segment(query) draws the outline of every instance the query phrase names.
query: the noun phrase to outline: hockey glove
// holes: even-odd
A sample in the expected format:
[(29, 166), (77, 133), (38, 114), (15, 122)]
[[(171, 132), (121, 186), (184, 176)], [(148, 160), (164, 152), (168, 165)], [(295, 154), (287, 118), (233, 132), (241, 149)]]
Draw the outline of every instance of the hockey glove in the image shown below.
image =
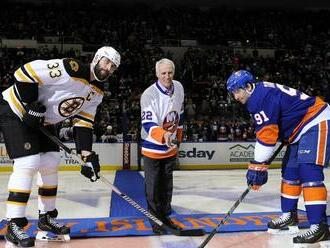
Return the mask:
[(25, 106), (25, 111), (26, 111), (23, 115), (22, 119), (25, 124), (30, 127), (36, 129), (42, 126), (44, 122), (46, 107), (39, 102), (32, 102), (34, 103), (30, 103)]
[(81, 166), (81, 174), (90, 179), (91, 182), (94, 182), (101, 177), (99, 175), (100, 169), (99, 158), (97, 154), (94, 152), (93, 152), (87, 156), (82, 156), (82, 160), (86, 163)]
[(258, 190), (261, 186), (267, 182), (268, 178), (268, 173), (267, 168), (268, 170), (268, 165), (264, 163), (259, 163), (255, 161), (251, 161), (249, 165), (248, 166), (248, 170), (246, 176), (247, 180), (247, 184), (250, 185), (253, 190)]

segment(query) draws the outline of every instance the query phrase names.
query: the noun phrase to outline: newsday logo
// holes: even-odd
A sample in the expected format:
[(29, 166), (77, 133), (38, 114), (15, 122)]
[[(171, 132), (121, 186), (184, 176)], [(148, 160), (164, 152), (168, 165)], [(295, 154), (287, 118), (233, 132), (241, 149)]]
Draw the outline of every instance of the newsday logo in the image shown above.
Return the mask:
[(195, 147), (190, 150), (184, 151), (186, 150), (180, 150), (179, 153), (179, 158), (208, 158), (206, 159), (211, 160), (213, 157), (215, 153), (215, 150), (210, 150), (212, 151), (206, 150), (199, 150)]
[(229, 157), (230, 162), (249, 162), (254, 159), (254, 146), (250, 144), (246, 146), (239, 144), (238, 144), (229, 148), (230, 154), (230, 159)]

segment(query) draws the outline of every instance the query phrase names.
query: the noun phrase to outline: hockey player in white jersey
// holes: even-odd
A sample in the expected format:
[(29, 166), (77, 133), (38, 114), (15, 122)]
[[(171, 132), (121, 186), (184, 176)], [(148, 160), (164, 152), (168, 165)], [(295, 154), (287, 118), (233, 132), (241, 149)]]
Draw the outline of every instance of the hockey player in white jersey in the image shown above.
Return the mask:
[[(184, 90), (180, 82), (173, 80), (175, 69), (174, 63), (170, 60), (166, 59), (162, 59), (156, 63), (156, 73), (158, 80), (144, 91), (141, 97), (141, 119), (142, 123), (141, 136), (141, 142), (145, 173), (146, 195), (148, 206), (148, 210), (158, 218), (165, 224), (176, 229), (181, 229), (172, 222), (169, 216), (171, 212), (171, 205), (173, 186), (173, 169), (176, 163), (176, 156), (178, 152), (178, 146), (171, 143), (175, 138), (180, 142), (182, 139)], [(156, 224), (151, 222), (154, 233), (159, 234), (165, 233)]]
[[(120, 65), (120, 55), (113, 47), (102, 47), (96, 53), (91, 64), (84, 64), (72, 58), (45, 60), (37, 60), (24, 64), (15, 71), (13, 85), (4, 91), (0, 97), (0, 128), (4, 135), (6, 148), (10, 158), (14, 160), (13, 170), (8, 183), (9, 197), (8, 195), (6, 216), (8, 223), (7, 232), (5, 236), (8, 246), (33, 247), (35, 243), (34, 238), (29, 236), (23, 229), (28, 223), (25, 213), (31, 190), (33, 177), (37, 173), (39, 218), (37, 239), (46, 240), (69, 240), (70, 228), (58, 223), (55, 219), (58, 215), (55, 205), (58, 181), (58, 166), (60, 162), (59, 147), (51, 142), (38, 130), (42, 125), (55, 135), (54, 125), (70, 117), (74, 118), (74, 133), (77, 152), (81, 154), (82, 158), (86, 163), (81, 166), (81, 173), (92, 181), (96, 181), (99, 177), (100, 166), (98, 156), (92, 149), (92, 129), (97, 106), (102, 102), (103, 94), (103, 82), (107, 80)], [(47, 236), (48, 232), (52, 232), (52, 238)]]

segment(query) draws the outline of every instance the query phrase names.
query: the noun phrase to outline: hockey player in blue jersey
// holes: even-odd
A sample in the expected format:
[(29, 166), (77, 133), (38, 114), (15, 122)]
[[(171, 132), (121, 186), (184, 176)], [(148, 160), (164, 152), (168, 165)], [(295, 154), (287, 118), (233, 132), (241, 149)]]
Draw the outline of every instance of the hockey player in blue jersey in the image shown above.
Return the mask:
[(330, 106), (318, 97), (309, 96), (295, 89), (282, 85), (265, 81), (257, 82), (251, 73), (243, 69), (232, 74), (227, 81), (227, 90), (232, 93), (235, 99), (246, 106), (248, 111), (254, 119), (257, 139), (255, 147), (254, 161), (249, 164), (246, 176), (248, 185), (251, 185), (255, 191), (267, 182), (268, 176), (267, 170), (269, 165), (264, 162), (270, 158), (274, 151), (276, 142), (285, 140), (288, 144), (286, 153), (283, 159), (282, 168), (281, 201), (282, 215), (268, 223), (268, 232), (275, 233), (286, 231), (298, 232), (297, 202), (302, 191), (308, 219), (311, 226), (309, 230), (293, 238), (294, 245), (298, 246), (319, 243), (326, 243), (330, 237), (328, 228), (326, 215), (327, 191), (325, 186), (323, 168), (329, 163), (330, 151)]

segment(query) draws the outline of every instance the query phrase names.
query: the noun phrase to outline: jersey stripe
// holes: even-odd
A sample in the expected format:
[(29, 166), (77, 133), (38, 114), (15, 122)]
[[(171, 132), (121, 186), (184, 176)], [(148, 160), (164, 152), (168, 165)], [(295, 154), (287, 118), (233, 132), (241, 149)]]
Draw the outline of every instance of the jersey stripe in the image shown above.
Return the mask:
[(155, 151), (151, 151), (143, 147), (142, 148), (141, 153), (145, 156), (150, 157), (148, 158), (159, 159), (175, 156), (177, 153), (177, 148), (172, 149), (165, 153), (159, 153), (159, 150), (157, 154)]
[(89, 83), (86, 79), (75, 77), (70, 77), (73, 79), (82, 83), (86, 85), (89, 85)]
[(142, 125), (144, 129), (148, 134), (150, 130), (153, 126), (159, 126), (154, 122), (146, 122), (148, 123), (143, 123)]
[(142, 140), (143, 144), (143, 147), (148, 148), (146, 149), (157, 150), (160, 152), (166, 152), (168, 149), (167, 145), (159, 145), (152, 142), (146, 140)]
[(93, 127), (93, 125), (89, 123), (82, 121), (77, 121), (79, 122), (75, 122), (74, 125), (76, 127), (84, 127), (92, 129)]
[(301, 121), (296, 127), (293, 131), (289, 138), (289, 142), (292, 142), (294, 139), (308, 122), (309, 122), (313, 119), (327, 106), (325, 102), (318, 97), (316, 97), (315, 103), (310, 107), (308, 108), (307, 112), (304, 117)]
[(83, 119), (87, 119), (91, 121), (92, 122), (94, 122), (94, 115), (87, 113), (83, 111), (80, 111), (82, 112), (78, 112), (80, 113), (75, 116), (79, 116), (83, 118)]
[(73, 125), (77, 127), (80, 127), (93, 128), (93, 123), (92, 123), (88, 121), (76, 118), (73, 121)]
[(82, 78), (75, 77), (71, 77), (73, 80), (78, 81), (86, 85), (90, 85), (98, 94), (103, 95), (104, 95), (104, 92), (100, 89), (94, 85), (91, 85), (86, 79)]
[(162, 128), (158, 126), (156, 127), (154, 127), (150, 128), (149, 133), (150, 137), (160, 143), (164, 143), (164, 139), (163, 137), (166, 131)]
[(81, 116), (76, 115), (74, 118), (74, 120), (79, 121), (84, 121), (89, 123), (94, 124), (93, 120), (88, 119)]
[(25, 112), (25, 110), (18, 98), (14, 91), (14, 87), (13, 85), (9, 92), (11, 104), (12, 103), (16, 109), (20, 114), (21, 116), (19, 117), (22, 117)]
[(325, 164), (326, 152), (327, 138), (328, 130), (328, 126), (327, 121), (321, 121), (323, 122), (319, 123), (318, 143), (317, 155), (316, 157), (317, 159), (316, 164), (320, 165), (324, 165)]
[(23, 82), (27, 82), (30, 83), (35, 82), (32, 79), (23, 73), (22, 68), (20, 68), (16, 70), (14, 74), (15, 77), (17, 81)]
[(29, 78), (31, 82), (32, 81), (34, 83), (36, 83), (35, 79), (29, 75), (30, 74), (26, 71), (24, 66), (21, 66), (21, 69), (25, 76)]
[(104, 95), (104, 92), (96, 86), (95, 85), (91, 85), (94, 90), (99, 94)]
[(31, 76), (36, 80), (34, 81), (36, 81), (41, 84), (42, 84), (42, 80), (39, 78), (37, 74), (33, 69), (30, 63), (28, 63), (24, 65), (25, 68), (30, 75)]

